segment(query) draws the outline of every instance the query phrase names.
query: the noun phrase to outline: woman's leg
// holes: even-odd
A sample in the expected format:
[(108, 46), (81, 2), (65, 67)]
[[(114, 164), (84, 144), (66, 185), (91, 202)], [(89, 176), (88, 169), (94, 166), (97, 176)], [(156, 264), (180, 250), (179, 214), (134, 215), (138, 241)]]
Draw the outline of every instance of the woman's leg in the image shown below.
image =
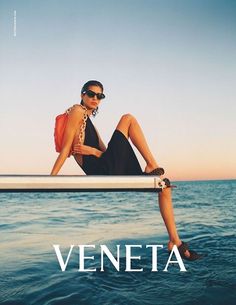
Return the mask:
[[(172, 249), (174, 245), (180, 246), (182, 242), (181, 241), (178, 234), (175, 222), (174, 215), (173, 207), (172, 203), (171, 188), (165, 188), (158, 194), (159, 200), (159, 205), (161, 214), (167, 229), (169, 237), (168, 249), (170, 250)], [(189, 257), (190, 255), (189, 251), (186, 251), (185, 254), (186, 257)]]
[(150, 172), (156, 168), (159, 167), (150, 150), (142, 130), (139, 124), (135, 118), (130, 114), (126, 114), (121, 117), (121, 118), (116, 128), (118, 130), (124, 134), (127, 139), (130, 138), (132, 142), (139, 151), (143, 157), (146, 162), (147, 166), (146, 164), (145, 172)]
[[(130, 138), (132, 142), (140, 152), (147, 164), (145, 171), (148, 172), (158, 167), (157, 163), (154, 158), (149, 148), (141, 128), (136, 119), (130, 114), (127, 114), (122, 116), (118, 124), (116, 129), (123, 133), (127, 139)], [(181, 241), (178, 234), (175, 222), (173, 208), (172, 203), (171, 188), (166, 188), (158, 194), (159, 198), (159, 203), (160, 211), (168, 232), (169, 238), (168, 249), (171, 250), (174, 245), (180, 246), (182, 242)], [(190, 256), (190, 254), (187, 250), (185, 254), (186, 257)]]

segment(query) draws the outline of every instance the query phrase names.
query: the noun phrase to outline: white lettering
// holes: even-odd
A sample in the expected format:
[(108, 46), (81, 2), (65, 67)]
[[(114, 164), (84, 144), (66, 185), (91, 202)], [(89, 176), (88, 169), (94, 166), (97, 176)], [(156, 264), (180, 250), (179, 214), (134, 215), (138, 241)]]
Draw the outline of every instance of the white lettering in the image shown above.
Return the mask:
[(115, 258), (107, 247), (106, 245), (102, 245), (100, 246), (101, 248), (101, 271), (104, 271), (104, 259), (103, 254), (105, 253), (106, 255), (112, 263), (114, 267), (115, 267), (118, 272), (119, 270), (119, 261), (120, 255), (119, 251), (120, 249), (120, 245), (117, 245), (117, 261)]
[(147, 248), (151, 247), (152, 249), (152, 272), (156, 272), (158, 271), (157, 268), (157, 248), (160, 247), (158, 248), (163, 248), (163, 245), (146, 245), (146, 249)]
[(131, 249), (134, 248), (142, 248), (142, 245), (127, 245), (125, 246), (126, 248), (126, 267), (125, 271), (132, 272), (139, 272), (143, 271), (143, 268), (137, 269), (131, 269), (131, 261), (132, 259), (136, 259), (140, 260), (142, 258), (139, 256), (131, 256)]
[[(179, 264), (180, 268), (180, 271), (182, 271), (186, 272), (187, 270), (185, 268), (184, 264), (180, 255), (178, 249), (176, 245), (174, 245), (172, 250), (169, 256), (169, 258), (167, 262), (166, 266), (163, 271), (167, 272), (168, 271), (167, 269), (170, 263), (175, 263)], [(171, 261), (171, 258), (173, 254), (174, 252), (177, 260), (178, 261)]]
[(64, 262), (60, 249), (60, 245), (53, 245), (55, 251), (57, 256), (58, 261), (62, 271), (64, 272), (66, 269), (71, 253), (73, 249), (74, 245), (72, 245), (70, 246), (70, 250), (65, 263)]
[(85, 269), (84, 267), (84, 263), (85, 259), (87, 260), (89, 259), (94, 260), (94, 256), (86, 257), (84, 254), (85, 247), (86, 248), (95, 248), (95, 245), (79, 245), (80, 253), (79, 266), (79, 270), (77, 271), (81, 271), (83, 272), (87, 271), (92, 272), (96, 271), (96, 268), (92, 269)]
[[(94, 256), (85, 256), (85, 249), (90, 248), (94, 249), (97, 247), (94, 245), (78, 245), (79, 253), (79, 262), (78, 271), (83, 272), (94, 272), (98, 269), (94, 268), (95, 262)], [(100, 261), (101, 265), (100, 271), (104, 273), (104, 256), (105, 254), (118, 272), (120, 271), (120, 245), (116, 245), (116, 257), (114, 256), (106, 245), (100, 245)], [(126, 265), (125, 272), (142, 272), (144, 268), (132, 268), (132, 260), (141, 260), (141, 256), (136, 256), (132, 255), (132, 249), (137, 248), (142, 249), (142, 245), (125, 245)], [(168, 272), (168, 268), (171, 263), (178, 264), (181, 272), (185, 272), (187, 271), (184, 265), (183, 261), (181, 257), (178, 249), (175, 244), (170, 254), (166, 265), (163, 271)], [(62, 273), (65, 271), (69, 262), (72, 252), (74, 245), (70, 245), (70, 248), (65, 261), (64, 260), (60, 249), (60, 245), (53, 245)], [(152, 245), (146, 245), (146, 249), (151, 247), (152, 257), (152, 272), (158, 272), (157, 249), (159, 248), (163, 248), (163, 245)], [(85, 261), (88, 260), (93, 261), (93, 267), (85, 268)], [(176, 257), (176, 260), (171, 260), (174, 253)]]

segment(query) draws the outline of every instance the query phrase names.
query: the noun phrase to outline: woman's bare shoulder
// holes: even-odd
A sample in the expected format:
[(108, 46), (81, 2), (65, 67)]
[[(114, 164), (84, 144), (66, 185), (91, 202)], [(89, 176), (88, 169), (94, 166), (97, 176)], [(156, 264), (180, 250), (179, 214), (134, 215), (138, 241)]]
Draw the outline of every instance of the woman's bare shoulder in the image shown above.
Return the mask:
[(69, 116), (71, 117), (75, 117), (79, 118), (83, 116), (84, 112), (84, 109), (78, 104), (79, 105), (74, 105), (69, 112)]

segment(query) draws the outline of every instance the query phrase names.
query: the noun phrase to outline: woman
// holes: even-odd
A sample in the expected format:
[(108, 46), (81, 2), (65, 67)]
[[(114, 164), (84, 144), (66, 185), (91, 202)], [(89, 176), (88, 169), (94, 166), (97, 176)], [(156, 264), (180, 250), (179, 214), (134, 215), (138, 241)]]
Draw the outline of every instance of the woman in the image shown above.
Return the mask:
[[(89, 117), (96, 114), (101, 100), (105, 98), (103, 91), (103, 86), (99, 81), (92, 80), (85, 83), (81, 91), (81, 103), (82, 107), (78, 105), (73, 107), (69, 113), (68, 122), (64, 134), (62, 149), (52, 169), (51, 175), (56, 175), (59, 171), (70, 153), (71, 149), (75, 159), (87, 175), (160, 175), (164, 175), (164, 170), (158, 164), (152, 154), (145, 139), (144, 135), (136, 119), (130, 114), (126, 114), (122, 116), (112, 136), (107, 149)], [(171, 192), (171, 188), (168, 187), (158, 194), (160, 211), (168, 232), (169, 237), (168, 248), (169, 251), (176, 245), (182, 258), (189, 260), (196, 260), (202, 256), (193, 251), (189, 250), (187, 244), (181, 241), (176, 228), (172, 204)], [(139, 151), (146, 162), (145, 172), (143, 173), (136, 156), (128, 140), (129, 138)], [(81, 127), (86, 120), (85, 137), (81, 139)], [(83, 118), (86, 110), (87, 120)]]

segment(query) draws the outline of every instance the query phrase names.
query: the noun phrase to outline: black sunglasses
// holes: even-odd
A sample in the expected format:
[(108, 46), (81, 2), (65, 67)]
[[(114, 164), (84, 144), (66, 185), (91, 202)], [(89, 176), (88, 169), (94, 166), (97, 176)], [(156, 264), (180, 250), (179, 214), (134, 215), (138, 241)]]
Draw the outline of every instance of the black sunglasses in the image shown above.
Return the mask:
[(92, 98), (96, 96), (98, 100), (104, 99), (105, 97), (106, 96), (102, 93), (95, 93), (95, 92), (91, 90), (87, 90), (83, 92), (83, 94), (87, 94), (88, 97)]

